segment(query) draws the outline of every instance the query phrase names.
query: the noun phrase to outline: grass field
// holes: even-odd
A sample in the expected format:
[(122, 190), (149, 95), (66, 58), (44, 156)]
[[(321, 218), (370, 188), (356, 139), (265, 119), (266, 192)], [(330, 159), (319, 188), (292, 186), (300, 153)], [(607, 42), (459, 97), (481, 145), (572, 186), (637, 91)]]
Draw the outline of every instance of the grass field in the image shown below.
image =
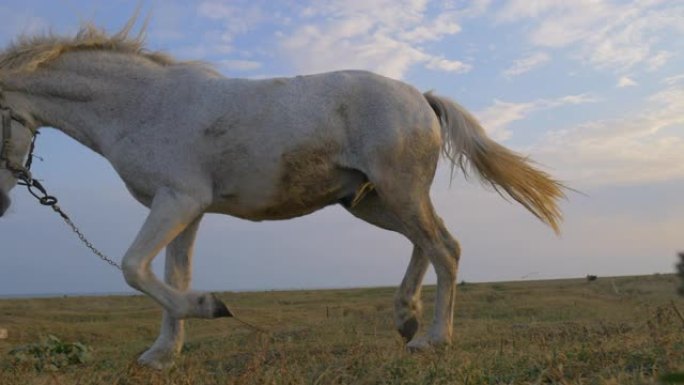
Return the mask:
[[(393, 329), (392, 314), (393, 288), (247, 293), (222, 293), (218, 295), (241, 317), (269, 331), (257, 333), (231, 319), (189, 321), (185, 351), (175, 367), (162, 373), (135, 365), (135, 358), (156, 338), (160, 313), (156, 305), (142, 296), (84, 297), (0, 300), (0, 328), (8, 328), (9, 338), (0, 340), (0, 385), (59, 384), (457, 384), (656, 384), (660, 375), (684, 370), (684, 318), (684, 299), (676, 294), (678, 279), (673, 274), (634, 277), (600, 278), (592, 283), (584, 279), (502, 283), (460, 284), (458, 289), (454, 345), (431, 352), (412, 354), (404, 351), (402, 341)], [(52, 370), (37, 370), (33, 361), (19, 361), (9, 353), (12, 348), (37, 342), (51, 334), (66, 342), (80, 342), (93, 349), (88, 362)], [(424, 321), (430, 320), (434, 288), (426, 287)]]

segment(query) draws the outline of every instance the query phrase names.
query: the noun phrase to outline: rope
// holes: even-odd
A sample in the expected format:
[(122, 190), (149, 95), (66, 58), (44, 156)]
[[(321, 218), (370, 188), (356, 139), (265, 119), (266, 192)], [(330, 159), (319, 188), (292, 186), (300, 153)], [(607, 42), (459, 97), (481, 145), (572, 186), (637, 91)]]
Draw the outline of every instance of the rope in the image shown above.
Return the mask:
[(245, 326), (255, 331), (266, 334), (272, 334), (269, 330), (256, 326), (253, 324), (243, 320), (239, 318), (234, 314), (232, 316), (233, 320), (234, 319)]

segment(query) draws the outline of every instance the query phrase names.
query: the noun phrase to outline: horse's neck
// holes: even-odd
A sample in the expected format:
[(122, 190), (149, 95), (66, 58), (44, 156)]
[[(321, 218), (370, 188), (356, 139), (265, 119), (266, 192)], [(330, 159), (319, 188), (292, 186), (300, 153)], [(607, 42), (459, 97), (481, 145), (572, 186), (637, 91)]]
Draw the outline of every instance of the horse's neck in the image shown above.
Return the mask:
[[(25, 111), (42, 126), (50, 126), (62, 131), (81, 143), (97, 152), (102, 153), (102, 149), (111, 147), (111, 143), (122, 136), (121, 130), (131, 129), (131, 124), (126, 124), (125, 119), (133, 120), (136, 118), (130, 110), (131, 102), (147, 83), (152, 74), (149, 68), (141, 71), (134, 65), (127, 65), (122, 54), (94, 53), (70, 53), (53, 66), (42, 68), (30, 73), (3, 80), (6, 89), (5, 96), (10, 106)], [(135, 64), (135, 58), (131, 61)]]

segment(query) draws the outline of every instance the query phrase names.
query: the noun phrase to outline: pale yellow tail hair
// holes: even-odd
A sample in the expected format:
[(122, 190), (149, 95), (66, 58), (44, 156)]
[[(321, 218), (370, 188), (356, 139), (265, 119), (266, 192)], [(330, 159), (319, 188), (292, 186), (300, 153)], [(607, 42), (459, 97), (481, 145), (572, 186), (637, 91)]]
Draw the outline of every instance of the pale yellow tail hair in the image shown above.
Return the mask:
[(451, 162), (452, 167), (459, 166), (467, 176), (469, 169), (474, 170), (481, 178), (503, 196), (502, 189), (509, 196), (521, 204), (542, 221), (559, 233), (559, 222), (563, 219), (558, 204), (558, 200), (565, 197), (563, 184), (551, 178), (548, 174), (533, 167), (528, 158), (506, 148), (490, 139), (475, 117), (455, 102), (432, 94), (428, 92), (424, 96), (439, 118), (441, 123), (443, 140), (443, 153)]

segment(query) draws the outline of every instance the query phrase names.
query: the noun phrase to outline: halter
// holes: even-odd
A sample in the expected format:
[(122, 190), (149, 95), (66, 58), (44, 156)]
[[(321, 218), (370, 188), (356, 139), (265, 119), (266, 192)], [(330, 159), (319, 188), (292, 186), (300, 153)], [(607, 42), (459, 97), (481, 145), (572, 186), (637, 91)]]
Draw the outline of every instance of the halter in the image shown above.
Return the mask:
[[(56, 207), (57, 199), (49, 194), (38, 180), (33, 179), (30, 169), (32, 164), (34, 155), (35, 143), (38, 133), (28, 128), (28, 121), (22, 117), (14, 113), (11, 109), (4, 107), (0, 107), (0, 128), (2, 128), (2, 149), (0, 149), (0, 169), (8, 169), (18, 181), (19, 185), (26, 186), (29, 192), (42, 204), (48, 206)], [(10, 151), (13, 147), (12, 140), (12, 119), (33, 133), (28, 156), (24, 165), (18, 164), (10, 159)]]
[[(26, 119), (16, 114), (11, 109), (4, 107), (0, 107), (0, 113), (1, 117), (0, 122), (2, 130), (2, 147), (0, 150), (0, 169), (4, 168), (10, 171), (18, 179), (29, 184), (32, 180), (30, 169), (33, 158), (33, 153), (37, 132), (34, 132), (27, 127), (28, 123)], [(12, 120), (16, 121), (24, 127), (32, 132), (32, 139), (28, 157), (24, 165), (18, 164), (10, 159), (10, 153), (13, 146), (12, 141)]]

